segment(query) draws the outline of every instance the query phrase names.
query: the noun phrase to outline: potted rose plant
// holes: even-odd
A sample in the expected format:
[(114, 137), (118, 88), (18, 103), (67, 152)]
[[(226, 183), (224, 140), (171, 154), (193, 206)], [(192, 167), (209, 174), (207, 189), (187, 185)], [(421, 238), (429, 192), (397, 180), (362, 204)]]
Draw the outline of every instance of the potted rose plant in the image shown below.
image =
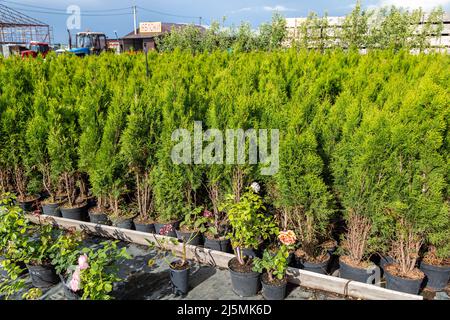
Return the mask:
[(290, 231), (280, 231), (278, 238), (281, 244), (278, 251), (274, 253), (266, 249), (263, 254), (263, 258), (254, 258), (254, 264), (253, 271), (260, 273), (266, 272), (262, 276), (262, 288), (263, 286), (262, 294), (266, 300), (283, 300), (286, 295), (286, 285), (287, 287), (286, 271), (288, 267), (288, 263), (289, 251), (293, 249), (297, 241), (297, 237), (293, 231), (289, 230)]
[(111, 293), (113, 289), (113, 285), (121, 280), (118, 274), (118, 265), (121, 259), (129, 259), (130, 257), (126, 251), (126, 248), (118, 249), (117, 245), (118, 241), (104, 242), (100, 244), (101, 247), (97, 249), (89, 248), (83, 248), (80, 253), (77, 260), (77, 264), (69, 267), (66, 272), (70, 277), (64, 282), (65, 296), (70, 299), (95, 300), (112, 300)]
[(227, 213), (232, 230), (228, 235), (235, 250), (236, 257), (230, 260), (229, 264), (229, 268), (234, 292), (238, 295), (243, 297), (256, 295), (260, 286), (260, 273), (253, 271), (253, 259), (245, 255), (243, 249), (248, 248), (256, 249), (260, 245), (261, 241), (269, 239), (273, 235), (277, 233), (278, 229), (274, 217), (266, 213), (266, 209), (264, 205), (261, 197), (258, 193), (260, 189), (259, 185), (253, 184), (245, 193), (241, 195), (240, 200), (236, 203), (234, 195), (228, 195), (223, 208)]

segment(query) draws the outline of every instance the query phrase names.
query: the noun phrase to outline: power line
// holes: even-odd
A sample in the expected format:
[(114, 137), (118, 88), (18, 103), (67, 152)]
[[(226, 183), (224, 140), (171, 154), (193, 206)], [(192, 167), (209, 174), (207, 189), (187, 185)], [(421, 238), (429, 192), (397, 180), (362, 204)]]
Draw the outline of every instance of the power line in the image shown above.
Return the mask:
[[(18, 8), (10, 7), (13, 9), (18, 11), (22, 11), (29, 12), (46, 14), (59, 15), (67, 16), (72, 14), (73, 13), (61, 12), (54, 12), (37, 10)], [(134, 14), (130, 12), (128, 13), (123, 13), (99, 14), (85, 14), (82, 12), (81, 11), (81, 16), (89, 16), (93, 17), (108, 16), (120, 16), (131, 15)]]
[[(28, 12), (44, 14), (57, 15), (67, 16), (72, 14), (63, 9), (58, 9), (40, 6), (26, 4), (14, 1), (4, 0), (0, 0), (0, 2), (27, 7), (25, 8), (15, 8), (11, 7), (11, 9)], [(125, 7), (123, 8), (104, 9), (90, 10), (81, 10), (81, 16), (101, 17), (118, 16), (126, 16), (133, 15), (132, 11), (133, 7)], [(199, 19), (201, 25), (202, 17), (198, 16), (191, 16), (175, 14), (165, 12), (146, 8), (138, 6), (135, 7), (144, 11), (160, 15), (180, 18), (191, 19)], [(125, 11), (129, 11), (127, 12), (112, 13), (118, 11)]]
[(189, 16), (173, 14), (159, 11), (145, 8), (138, 6), (136, 7), (138, 8), (145, 11), (162, 15), (175, 17), (182, 18), (196, 19), (200, 19), (202, 17), (198, 16)]
[[(0, 0), (0, 2), (8, 3), (21, 6), (28, 7), (45, 10), (48, 11), (55, 11), (67, 13), (65, 9), (58, 9), (46, 7), (38, 6), (27, 4), (25, 4), (13, 1), (4, 0)], [(82, 12), (106, 12), (119, 11), (130, 10), (130, 7), (125, 7), (123, 8), (103, 9), (98, 9), (82, 10)], [(24, 10), (26, 9), (22, 9), (20, 10)]]

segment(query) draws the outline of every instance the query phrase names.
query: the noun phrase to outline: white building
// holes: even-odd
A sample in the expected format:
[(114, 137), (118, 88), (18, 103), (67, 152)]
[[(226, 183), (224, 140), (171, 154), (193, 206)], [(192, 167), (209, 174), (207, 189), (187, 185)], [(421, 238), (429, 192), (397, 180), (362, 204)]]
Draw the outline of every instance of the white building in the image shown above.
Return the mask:
[[(316, 30), (315, 32), (317, 37), (321, 34), (327, 37), (332, 43), (339, 44), (338, 31), (343, 25), (345, 20), (345, 16), (329, 16), (328, 19), (328, 28), (325, 30)], [(432, 37), (430, 40), (430, 46), (437, 48), (445, 48), (446, 51), (450, 53), (450, 14), (445, 12), (444, 16), (443, 25), (444, 27), (441, 33), (440, 37)], [(288, 33), (289, 41), (291, 44), (292, 40), (299, 40), (301, 34), (301, 29), (303, 25), (307, 20), (307, 17), (299, 17), (297, 18), (286, 18), (286, 26)], [(418, 25), (417, 30), (419, 31), (422, 25)], [(312, 31), (307, 30), (311, 35)], [(428, 19), (425, 15), (424, 20)]]

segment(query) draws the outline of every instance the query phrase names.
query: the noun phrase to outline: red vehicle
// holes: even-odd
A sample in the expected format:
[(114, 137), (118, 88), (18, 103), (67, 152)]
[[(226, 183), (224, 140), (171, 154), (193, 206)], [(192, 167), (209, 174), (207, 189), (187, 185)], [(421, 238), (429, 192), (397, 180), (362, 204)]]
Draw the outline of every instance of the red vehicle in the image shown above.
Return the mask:
[(21, 54), (22, 58), (29, 57), (31, 57), (35, 58), (40, 54), (45, 58), (46, 56), (50, 50), (49, 44), (44, 42), (38, 42), (32, 41), (29, 46), (29, 50), (22, 51)]

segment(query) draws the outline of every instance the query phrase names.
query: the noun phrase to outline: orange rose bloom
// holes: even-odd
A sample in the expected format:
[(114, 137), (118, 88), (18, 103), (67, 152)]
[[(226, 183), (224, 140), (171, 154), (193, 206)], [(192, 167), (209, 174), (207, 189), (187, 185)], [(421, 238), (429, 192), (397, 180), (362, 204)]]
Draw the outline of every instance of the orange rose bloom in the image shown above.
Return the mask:
[(297, 239), (295, 233), (291, 230), (287, 230), (289, 231), (282, 231), (280, 232), (278, 237), (281, 243), (285, 245), (292, 245), (296, 243)]

